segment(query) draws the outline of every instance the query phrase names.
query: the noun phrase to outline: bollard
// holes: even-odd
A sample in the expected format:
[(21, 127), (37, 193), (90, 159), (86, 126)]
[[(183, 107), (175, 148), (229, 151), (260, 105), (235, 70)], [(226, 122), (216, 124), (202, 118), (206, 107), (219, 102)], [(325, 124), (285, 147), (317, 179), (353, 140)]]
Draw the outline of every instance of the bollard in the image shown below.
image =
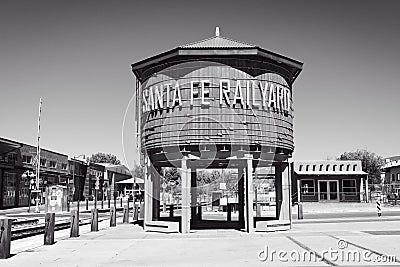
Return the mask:
[(376, 200), (377, 210), (378, 217), (381, 217), (382, 213), (381, 214), (381, 209), (380, 205), (381, 205), (379, 200)]
[(70, 231), (70, 237), (79, 237), (79, 214), (77, 210), (73, 210), (72, 212), (71, 210), (71, 214)]
[(134, 204), (133, 220), (133, 221), (137, 221), (138, 219), (138, 204)]
[(124, 206), (123, 211), (123, 223), (129, 223), (129, 210), (128, 206)]
[(116, 225), (116, 209), (115, 207), (111, 207), (110, 212), (110, 227), (115, 227)]
[(86, 210), (90, 209), (89, 208), (89, 200), (90, 199), (86, 198)]
[(139, 220), (144, 220), (144, 203), (140, 203), (139, 218)]
[(10, 257), (11, 237), (11, 232), (12, 220), (10, 219), (0, 219), (0, 259), (6, 259)]
[(202, 218), (202, 206), (200, 206), (202, 205), (198, 206), (198, 220), (201, 220)]
[(261, 217), (261, 204), (260, 203), (256, 203), (256, 217)]
[(104, 200), (102, 198), (101, 203), (101, 209), (104, 209)]
[(124, 206), (123, 205), (123, 198), (121, 196), (120, 201), (120, 207)]
[(301, 203), (298, 203), (298, 219), (301, 220), (303, 219), (303, 207)]
[(174, 215), (174, 207), (172, 203), (170, 206), (169, 204), (169, 217), (173, 217)]
[(231, 219), (231, 206), (228, 202), (227, 205), (227, 221), (229, 221), (230, 223)]
[(44, 245), (50, 245), (54, 244), (54, 239), (55, 221), (55, 213), (46, 213), (45, 218), (44, 240)]
[(91, 231), (93, 232), (98, 231), (98, 209), (92, 209), (91, 212)]
[(108, 198), (108, 207), (110, 210), (110, 198)]

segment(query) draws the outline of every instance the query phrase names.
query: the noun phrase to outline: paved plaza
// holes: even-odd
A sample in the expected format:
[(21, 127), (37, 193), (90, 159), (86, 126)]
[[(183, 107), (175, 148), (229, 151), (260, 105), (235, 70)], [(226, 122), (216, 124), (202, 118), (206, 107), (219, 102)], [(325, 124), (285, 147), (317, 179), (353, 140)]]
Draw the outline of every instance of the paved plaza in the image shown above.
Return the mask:
[(360, 218), (359, 222), (341, 220), (339, 223), (336, 219), (313, 219), (294, 222), (292, 230), (280, 232), (250, 234), (234, 230), (192, 230), (190, 234), (172, 234), (144, 232), (140, 226), (132, 224), (119, 224), (114, 228), (109, 228), (107, 220), (100, 222), (100, 232), (90, 232), (90, 226), (82, 226), (80, 238), (68, 238), (68, 230), (56, 231), (56, 244), (49, 246), (40, 245), (43, 235), (13, 241), (11, 249), (13, 256), (8, 259), (0, 261), (0, 266), (33, 266), (343, 266), (367, 265), (371, 266), (388, 265), (400, 266), (400, 249), (398, 245), (400, 236), (400, 216), (394, 216), (377, 218)]

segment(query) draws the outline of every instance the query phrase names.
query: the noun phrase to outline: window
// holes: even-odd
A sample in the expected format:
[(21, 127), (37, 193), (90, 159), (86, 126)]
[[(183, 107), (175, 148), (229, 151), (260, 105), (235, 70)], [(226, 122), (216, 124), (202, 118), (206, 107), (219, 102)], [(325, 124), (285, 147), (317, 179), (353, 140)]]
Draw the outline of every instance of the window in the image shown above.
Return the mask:
[(326, 167), (326, 171), (329, 171), (329, 165), (330, 167), (329, 163)]
[(309, 171), (309, 165), (306, 165), (306, 171)]
[(301, 180), (301, 193), (305, 195), (314, 195), (315, 191), (315, 187), (314, 180)]
[(41, 159), (40, 162), (40, 166), (44, 166), (45, 168), (47, 161), (46, 159)]
[(356, 171), (357, 165), (355, 165), (357, 164), (353, 165), (353, 171)]
[(57, 164), (56, 161), (49, 161), (49, 168), (56, 168)]
[(323, 169), (323, 165), (321, 163), (319, 170), (320, 171), (324, 170)]
[(13, 153), (11, 153), (7, 155), (7, 158), (9, 162), (17, 161), (17, 154)]
[(340, 166), (340, 169), (338, 170), (343, 171), (343, 169), (344, 165), (342, 163)]
[(400, 173), (397, 173), (397, 181), (400, 181)]
[(22, 157), (23, 163), (28, 164), (32, 164), (32, 156), (30, 155), (23, 155)]
[(350, 164), (348, 164), (346, 168), (346, 171), (349, 171), (350, 169)]
[(391, 181), (396, 181), (395, 176), (395, 175), (393, 172), (391, 175)]
[(336, 170), (337, 165), (333, 165), (333, 171), (337, 171)]
[(313, 165), (313, 171), (316, 171), (316, 165)]
[(354, 179), (343, 179), (342, 183), (343, 193), (346, 195), (356, 195), (357, 189), (356, 184), (356, 180)]
[(299, 167), (299, 171), (302, 171), (303, 165), (300, 165)]
[(65, 163), (61, 163), (63, 164), (61, 166), (62, 170), (67, 170), (67, 166), (69, 166)]

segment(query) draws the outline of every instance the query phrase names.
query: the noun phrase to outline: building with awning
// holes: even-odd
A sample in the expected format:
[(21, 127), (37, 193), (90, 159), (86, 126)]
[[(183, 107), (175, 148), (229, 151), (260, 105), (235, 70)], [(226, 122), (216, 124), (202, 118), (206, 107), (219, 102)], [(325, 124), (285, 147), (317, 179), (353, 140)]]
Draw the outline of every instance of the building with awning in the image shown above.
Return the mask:
[(127, 179), (116, 182), (117, 188), (119, 192), (123, 192), (124, 195), (128, 195), (132, 193), (133, 194), (137, 195), (144, 191), (144, 179), (136, 177), (132, 177)]
[(368, 177), (367, 173), (363, 171), (361, 161), (322, 160), (324, 161), (296, 161), (292, 163), (292, 197), (294, 202), (355, 202), (368, 201)]

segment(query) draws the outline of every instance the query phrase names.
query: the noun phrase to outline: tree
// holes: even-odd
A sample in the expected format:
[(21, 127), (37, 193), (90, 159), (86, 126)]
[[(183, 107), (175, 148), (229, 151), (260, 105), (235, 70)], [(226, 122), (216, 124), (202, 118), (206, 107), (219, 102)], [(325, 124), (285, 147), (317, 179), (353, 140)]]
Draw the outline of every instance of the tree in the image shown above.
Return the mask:
[(144, 179), (144, 167), (140, 165), (135, 165), (135, 166), (132, 171), (132, 173), (134, 177)]
[(365, 150), (357, 150), (354, 152), (346, 152), (340, 155), (337, 159), (340, 160), (361, 160), (362, 164), (362, 170), (368, 173), (368, 182), (371, 184), (380, 184), (381, 182), (381, 169), (384, 164), (384, 159), (376, 154), (372, 152), (370, 152), (364, 149)]
[(118, 160), (116, 156), (111, 154), (107, 154), (99, 152), (97, 153), (92, 155), (89, 160), (90, 162), (99, 163), (110, 163), (114, 165), (118, 165), (121, 164), (120, 160)]

